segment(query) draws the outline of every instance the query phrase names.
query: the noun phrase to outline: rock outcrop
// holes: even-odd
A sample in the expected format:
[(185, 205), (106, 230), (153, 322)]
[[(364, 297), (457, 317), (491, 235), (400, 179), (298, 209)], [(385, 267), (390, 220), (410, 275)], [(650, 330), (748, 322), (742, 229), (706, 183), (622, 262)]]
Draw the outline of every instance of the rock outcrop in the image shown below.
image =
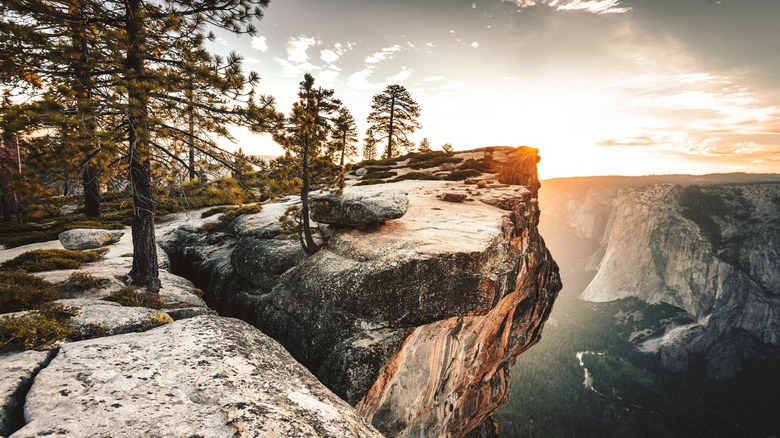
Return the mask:
[(86, 437), (107, 436), (120, 438), (145, 436), (190, 437), (278, 436), (283, 437), (381, 437), (374, 429), (348, 405), (325, 388), (277, 343), (244, 322), (215, 316), (199, 316), (138, 334), (127, 334), (65, 344), (49, 365), (39, 373), (28, 395), (24, 410), (26, 425), (13, 434), (14, 438), (52, 436)]
[(337, 195), (329, 194), (318, 194), (311, 197), (310, 205), (311, 217), (316, 222), (338, 226), (357, 227), (378, 226), (392, 219), (398, 219), (406, 213), (409, 202), (407, 196), (403, 193), (388, 191), (365, 196), (354, 194)]
[(124, 234), (124, 231), (113, 230), (91, 229), (72, 229), (59, 234), (58, 238), (64, 248), (72, 250), (80, 250), (97, 248), (118, 242)]
[[(780, 357), (780, 275), (780, 184), (771, 181), (763, 184), (756, 181), (758, 175), (714, 175), (709, 177), (687, 177), (675, 176), (665, 177), (595, 179), (584, 189), (578, 188), (575, 195), (546, 205), (547, 210), (568, 211), (567, 227), (582, 240), (576, 245), (589, 249), (578, 254), (580, 266), (592, 268), (597, 271), (581, 296), (585, 300), (600, 302), (635, 297), (649, 303), (667, 303), (686, 310), (696, 322), (668, 330), (659, 342), (661, 363), (672, 372), (686, 370), (693, 356), (706, 357), (708, 374), (715, 378), (726, 378), (738, 373), (742, 358)], [(740, 178), (751, 178), (749, 185), (737, 183)]]
[[(181, 227), (159, 240), (170, 256), (172, 268), (204, 290), (207, 303), (224, 314), (242, 318), (277, 340), (331, 390), (351, 404), (381, 432), (389, 436), (423, 436), (460, 437), (479, 427), (508, 396), (508, 372), (516, 356), (537, 342), (560, 285), (557, 268), (536, 228), (539, 215), (538, 203), (526, 187), (502, 184), (484, 185), (483, 189), (454, 182), (409, 180), (396, 183), (346, 188), (347, 197), (371, 199), (389, 191), (406, 193), (409, 208), (405, 215), (376, 228), (357, 229), (340, 226), (321, 226), (328, 245), (314, 255), (301, 260), (297, 252), (278, 240), (268, 211), (283, 210), (270, 205), (254, 217), (239, 218), (229, 233), (204, 233), (192, 227)], [(535, 150), (529, 149), (498, 151), (501, 159), (527, 170), (539, 160)], [(472, 202), (452, 203), (437, 199), (437, 193), (455, 190), (467, 191)]]

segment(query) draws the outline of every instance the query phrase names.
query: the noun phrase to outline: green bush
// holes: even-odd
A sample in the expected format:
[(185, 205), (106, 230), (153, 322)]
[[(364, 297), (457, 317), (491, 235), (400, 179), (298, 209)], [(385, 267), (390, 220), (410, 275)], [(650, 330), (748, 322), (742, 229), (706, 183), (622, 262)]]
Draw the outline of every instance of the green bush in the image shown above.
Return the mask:
[(395, 176), (397, 176), (397, 172), (393, 171), (377, 171), (373, 172), (369, 172), (365, 175), (363, 176), (362, 180), (375, 179), (382, 179), (389, 178)]
[(446, 155), (438, 155), (425, 160), (415, 161), (413, 164), (410, 159), (409, 167), (413, 169), (424, 169), (441, 166), (441, 165), (449, 163), (459, 163), (463, 161), (463, 159), (458, 157), (454, 157)]
[(448, 175), (443, 178), (450, 181), (458, 181), (477, 176), (482, 175), (481, 171), (474, 169), (469, 169), (465, 170), (456, 170), (452, 172)]
[(231, 222), (240, 216), (247, 214), (252, 214), (262, 212), (262, 205), (249, 205), (241, 207), (229, 209), (215, 222), (204, 223), (199, 229), (200, 231), (217, 232), (226, 232), (230, 223)]
[(78, 312), (77, 308), (65, 306), (59, 303), (45, 303), (39, 309), (25, 314), (0, 317), (0, 350), (19, 350), (42, 349), (50, 346), (67, 338), (74, 331), (68, 323), (70, 317), (75, 316)]
[(366, 179), (359, 182), (354, 185), (357, 186), (362, 186), (369, 185), (382, 184), (386, 183), (386, 181), (382, 179), (372, 178), (370, 179)]
[(68, 279), (63, 285), (63, 286), (72, 291), (84, 291), (101, 288), (105, 285), (103, 281), (86, 272), (73, 272)]
[(494, 167), (498, 165), (491, 161), (493, 160), (486, 159), (476, 160), (472, 159), (468, 159), (462, 164), (458, 168), (458, 170), (467, 170), (472, 169), (477, 170), (483, 173), (490, 173), (494, 172)]
[(389, 181), (390, 182), (396, 182), (406, 180), (441, 180), (442, 178), (429, 172), (410, 172), (399, 176)]
[(82, 267), (84, 263), (97, 261), (107, 250), (90, 250), (86, 251), (57, 249), (40, 249), (26, 252), (12, 259), (6, 261), (0, 264), (0, 271), (22, 270), (28, 272), (39, 272), (63, 269), (77, 269)]
[(51, 283), (22, 271), (14, 271), (6, 272), (0, 271), (0, 313), (8, 313), (34, 309), (43, 303), (52, 301), (57, 299), (57, 292)]
[(104, 300), (118, 303), (123, 306), (130, 307), (143, 307), (155, 309), (159, 309), (163, 307), (163, 303), (159, 300), (159, 294), (138, 289), (136, 286), (127, 286), (113, 292), (107, 297)]
[(221, 213), (223, 213), (234, 208), (236, 208), (232, 206), (217, 206), (219, 207), (214, 207), (209, 209), (205, 211), (201, 214), (201, 218), (205, 218)]

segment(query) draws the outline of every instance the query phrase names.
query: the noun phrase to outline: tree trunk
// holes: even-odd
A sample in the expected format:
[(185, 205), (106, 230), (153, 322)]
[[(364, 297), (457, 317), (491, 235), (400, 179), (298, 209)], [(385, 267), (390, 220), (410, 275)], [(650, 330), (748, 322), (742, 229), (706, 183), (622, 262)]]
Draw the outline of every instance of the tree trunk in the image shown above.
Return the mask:
[(82, 179), (84, 191), (85, 213), (85, 216), (96, 218), (101, 216), (101, 199), (99, 183), (99, 170), (88, 164), (83, 167), (82, 175)]
[(391, 97), (390, 110), (389, 131), (388, 136), (387, 159), (392, 159), (392, 146), (394, 123), (394, 113), (395, 93)]
[(346, 142), (347, 132), (346, 129), (342, 134), (342, 141), (341, 154), (340, 163), (339, 167), (343, 169), (344, 165), (345, 157)]
[(151, 152), (148, 137), (148, 96), (143, 84), (145, 71), (142, 53), (143, 41), (143, 23), (140, 16), (141, 0), (125, 0), (126, 13), (125, 19), (127, 42), (127, 52), (126, 65), (128, 73), (128, 100), (133, 103), (128, 109), (127, 117), (129, 125), (130, 179), (133, 195), (132, 232), (133, 250), (133, 265), (129, 275), (132, 284), (146, 289), (151, 292), (158, 292), (160, 288), (156, 242), (154, 231), (154, 204), (150, 173), (150, 160)]
[(301, 212), (302, 214), (302, 223), (304, 239), (305, 244), (303, 246), (304, 251), (309, 255), (316, 253), (319, 248), (317, 244), (314, 242), (311, 230), (309, 215), (309, 205), (308, 201), (309, 187), (308, 161), (309, 147), (308, 137), (304, 137), (304, 145), (302, 153), (303, 162), (302, 175), (301, 200), (302, 206)]
[(194, 109), (193, 105), (194, 93), (192, 89), (192, 78), (190, 75), (189, 82), (189, 86), (187, 91), (188, 109), (188, 137), (189, 159), (188, 163), (189, 167), (189, 180), (191, 181), (196, 178), (195, 163), (194, 133)]
[[(101, 217), (101, 203), (99, 177), (101, 171), (95, 165), (90, 163), (95, 148), (91, 145), (96, 135), (95, 112), (92, 100), (92, 76), (89, 64), (89, 49), (87, 40), (86, 19), (71, 22), (71, 38), (73, 46), (80, 57), (72, 64), (74, 75), (73, 88), (76, 94), (78, 113), (80, 117), (74, 140), (78, 143), (79, 148), (88, 159), (84, 163), (82, 174), (82, 182), (84, 197), (85, 213), (86, 217)], [(81, 0), (69, 0), (69, 13), (77, 17), (84, 17)]]

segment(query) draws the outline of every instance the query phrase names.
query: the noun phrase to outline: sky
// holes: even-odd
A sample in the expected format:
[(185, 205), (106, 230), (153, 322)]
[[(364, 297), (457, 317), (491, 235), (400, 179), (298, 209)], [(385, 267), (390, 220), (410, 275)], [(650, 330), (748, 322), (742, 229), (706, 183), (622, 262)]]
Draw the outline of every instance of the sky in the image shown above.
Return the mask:
[[(289, 113), (304, 73), (311, 73), (322, 87), (331, 88), (355, 116), (362, 139), (372, 96), (391, 84), (402, 84), (420, 105), (422, 128), (410, 137), (417, 142), (426, 136), (435, 150), (448, 141), (458, 150), (497, 145), (512, 146), (529, 145), (540, 149), (539, 173), (542, 178), (595, 175), (697, 174), (719, 172), (780, 172), (780, 0), (272, 0), (253, 37), (219, 33), (210, 47), (215, 52), (237, 51), (244, 59), (245, 69), (260, 73), (259, 92), (277, 97), (277, 109)], [(237, 129), (233, 131), (245, 152), (260, 155), (278, 155), (282, 150), (268, 138)]]

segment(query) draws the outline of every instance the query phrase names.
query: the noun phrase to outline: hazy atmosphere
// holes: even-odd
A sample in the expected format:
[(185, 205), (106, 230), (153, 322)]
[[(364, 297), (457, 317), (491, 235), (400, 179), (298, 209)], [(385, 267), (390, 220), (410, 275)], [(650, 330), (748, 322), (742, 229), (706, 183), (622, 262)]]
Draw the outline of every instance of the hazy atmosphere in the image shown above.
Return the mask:
[[(291, 0), (271, 2), (255, 37), (220, 35), (211, 48), (216, 51), (237, 50), (245, 59), (245, 67), (261, 74), (260, 91), (277, 96), (279, 109), (289, 109), (303, 73), (311, 72), (323, 86), (333, 87), (354, 114), (362, 135), (371, 96), (392, 82), (406, 86), (421, 105), (423, 127), (412, 138), (428, 137), (434, 149), (449, 141), (458, 150), (488, 145), (530, 145), (542, 149), (541, 178), (581, 175), (732, 172), (777, 172), (780, 168), (779, 116), (780, 112), (780, 26), (780, 3), (772, 0), (723, 1), (621, 0), (410, 1)], [(239, 132), (243, 149), (256, 154), (280, 154), (271, 141)]]

